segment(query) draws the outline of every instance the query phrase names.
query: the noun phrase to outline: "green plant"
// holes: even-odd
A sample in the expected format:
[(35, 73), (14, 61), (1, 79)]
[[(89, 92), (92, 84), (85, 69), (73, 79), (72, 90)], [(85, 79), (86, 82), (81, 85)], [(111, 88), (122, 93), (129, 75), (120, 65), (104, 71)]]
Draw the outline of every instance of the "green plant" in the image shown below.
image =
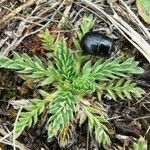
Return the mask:
[[(107, 91), (116, 101), (118, 96), (122, 99), (126, 97), (131, 99), (131, 94), (135, 94), (136, 96), (140, 96), (144, 91), (135, 85), (137, 84), (124, 80), (129, 74), (133, 74), (142, 73), (143, 71), (139, 66), (138, 68), (138, 63), (131, 58), (125, 61), (120, 58), (111, 58), (105, 61), (103, 60), (99, 60), (94, 63), (90, 61), (86, 62), (85, 64), (81, 64), (80, 72), (77, 71), (77, 61), (73, 54), (71, 50), (66, 47), (66, 43), (64, 39), (62, 39), (58, 47), (54, 63), (49, 61), (46, 68), (43, 63), (39, 58), (35, 56), (32, 58), (25, 54), (19, 55), (15, 53), (13, 59), (8, 58), (4, 56), (0, 56), (0, 67), (3, 68), (15, 69), (20, 73), (25, 74), (32, 78), (41, 78), (42, 82), (41, 81), (42, 85), (49, 84), (55, 81), (56, 89), (57, 89), (53, 94), (48, 94), (44, 100), (36, 100), (28, 107), (26, 111), (22, 112), (18, 121), (16, 128), (16, 135), (19, 136), (23, 132), (25, 128), (37, 123), (39, 117), (46, 107), (48, 107), (50, 116), (47, 123), (48, 133), (49, 139), (53, 136), (58, 136), (58, 138), (63, 137), (64, 142), (65, 135), (68, 137), (67, 133), (69, 129), (70, 124), (73, 124), (77, 111), (76, 107), (81, 103), (84, 104), (85, 109), (85, 113), (88, 119), (89, 131), (95, 133), (95, 138), (101, 143), (106, 144), (110, 144), (110, 139), (108, 135), (109, 131), (105, 125), (107, 122), (107, 115), (103, 112), (98, 112), (99, 107), (95, 109), (93, 104), (87, 105), (83, 103), (85, 95), (96, 91), (99, 92)], [(124, 77), (123, 81), (120, 77)]]
[[(128, 80), (129, 75), (143, 73), (143, 68), (138, 67), (138, 63), (132, 58), (123, 61), (121, 57), (117, 58), (101, 59), (94, 61), (90, 61), (85, 62), (85, 60), (79, 59), (75, 53), (67, 47), (64, 38), (60, 39), (56, 46), (49, 45), (49, 42), (54, 45), (54, 39), (47, 32), (43, 42), (44, 42), (43, 46), (48, 49), (55, 49), (55, 57), (53, 62), (49, 60), (49, 61), (44, 64), (37, 56), (30, 57), (26, 54), (20, 55), (16, 53), (12, 54), (15, 56), (11, 59), (4, 56), (0, 56), (0, 68), (6, 68), (15, 70), (19, 73), (24, 74), (31, 78), (37, 78), (40, 86), (43, 86), (51, 84), (55, 85), (55, 90), (50, 92), (40, 91), (40, 92), (44, 99), (35, 99), (26, 110), (21, 113), (16, 125), (16, 130), (15, 132), (17, 137), (24, 131), (26, 127), (30, 127), (38, 122), (38, 119), (46, 108), (49, 114), (47, 119), (47, 123), (48, 137), (50, 138), (54, 136), (58, 138), (59, 144), (63, 147), (67, 145), (72, 137), (75, 130), (75, 125), (79, 122), (81, 125), (87, 118), (89, 132), (94, 135), (96, 139), (99, 143), (106, 144), (110, 144), (109, 130), (107, 127), (108, 122), (107, 119), (107, 114), (101, 103), (101, 94), (105, 94), (107, 92), (114, 100), (127, 99), (131, 99), (132, 95), (140, 97), (144, 92), (141, 88), (137, 87), (136, 84)], [(98, 93), (99, 100), (94, 101), (91, 99), (85, 99), (85, 95), (91, 95), (96, 92)], [(89, 25), (89, 30), (92, 26)], [(80, 116), (79, 114), (79, 110), (81, 111)]]
[(46, 31), (41, 31), (39, 35), (39, 37), (40, 37), (42, 42), (42, 46), (45, 50), (50, 51), (54, 51), (55, 50), (57, 45), (57, 41), (55, 40), (54, 36), (51, 35), (48, 29), (44, 30)]
[(133, 149), (136, 150), (148, 150), (147, 142), (142, 136), (136, 141), (138, 142), (134, 142), (133, 145)]
[(149, 0), (136, 0), (136, 3), (138, 8), (138, 12), (139, 14), (144, 20), (146, 22), (149, 24), (150, 24), (150, 5)]
[(78, 32), (77, 30), (77, 35), (79, 39), (80, 41), (81, 39), (85, 33), (89, 32), (93, 27), (95, 22), (93, 19), (93, 15), (89, 15), (89, 16), (84, 15), (83, 19), (81, 20), (80, 27), (79, 26), (80, 30)]
[(84, 34), (88, 32), (93, 28), (95, 21), (93, 18), (93, 15), (88, 15), (90, 16), (84, 15), (82, 20), (81, 21), (79, 28), (79, 29), (75, 34), (73, 38), (73, 40), (75, 47), (79, 50), (80, 49), (80, 45), (79, 41), (80, 41)]

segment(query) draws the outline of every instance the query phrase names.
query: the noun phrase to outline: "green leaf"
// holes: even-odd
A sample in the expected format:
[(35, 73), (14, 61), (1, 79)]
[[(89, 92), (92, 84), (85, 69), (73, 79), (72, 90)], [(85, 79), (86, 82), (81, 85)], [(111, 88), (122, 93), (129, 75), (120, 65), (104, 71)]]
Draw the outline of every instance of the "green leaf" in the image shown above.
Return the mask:
[(83, 67), (82, 71), (82, 75), (86, 76), (90, 76), (88, 75), (90, 74), (92, 69), (91, 66), (91, 61), (88, 61)]
[(101, 62), (101, 60), (95, 63), (92, 68), (91, 75), (91, 76), (95, 78), (95, 80), (104, 81), (104, 80), (107, 81), (109, 79), (115, 79), (119, 77), (125, 77), (130, 74), (140, 74), (144, 72), (142, 68), (137, 66), (138, 64), (139, 63), (133, 60), (135, 59), (131, 58), (130, 58), (125, 61), (121, 61), (123, 60), (119, 57), (120, 58), (111, 58), (103, 62)]
[(108, 134), (108, 130), (106, 126), (103, 124), (107, 122), (106, 118), (103, 116), (99, 116), (91, 112), (89, 108), (88, 109), (87, 107), (86, 112), (88, 118), (88, 122), (89, 130), (91, 134), (94, 133), (95, 135), (96, 140), (100, 143), (103, 143), (104, 145), (107, 144), (109, 145), (111, 143), (110, 138)]
[(43, 48), (48, 51), (52, 51), (55, 50), (56, 46), (55, 48), (56, 45), (54, 36), (51, 35), (48, 29), (46, 29), (46, 30), (41, 32), (39, 35), (41, 37), (42, 43)]
[(59, 44), (58, 50), (57, 50), (55, 62), (56, 62), (57, 71), (60, 76), (62, 80), (72, 80), (76, 75), (75, 64), (76, 62), (74, 57), (70, 49), (67, 48), (66, 43), (64, 39), (62, 39)]
[(133, 149), (136, 150), (148, 150), (148, 148), (147, 141), (142, 137), (140, 137), (137, 142), (138, 143), (134, 142), (133, 145)]
[(74, 96), (71, 92), (67, 91), (63, 91), (59, 93), (58, 94), (55, 99), (53, 103), (49, 105), (49, 112), (51, 115), (51, 116), (48, 121), (48, 135), (50, 139), (53, 135), (57, 136), (58, 133), (62, 131), (65, 127), (69, 125), (72, 120), (74, 119), (74, 115), (73, 114), (75, 110), (76, 102), (76, 100)]
[(78, 41), (77, 39), (73, 37), (73, 42), (75, 46), (76, 49), (78, 50), (82, 49), (80, 47), (79, 39)]
[(77, 77), (79, 78), (74, 79), (72, 85), (73, 91), (76, 91), (78, 93), (85, 93), (83, 92), (87, 93), (90, 92), (94, 92), (96, 88), (96, 84), (93, 79), (92, 81), (91, 79), (87, 77), (87, 78), (83, 76), (81, 77)]
[(51, 78), (46, 78), (39, 84), (42, 86), (47, 85), (53, 82), (54, 80), (54, 78), (50, 77)]
[(39, 94), (43, 97), (45, 98), (49, 96), (49, 93), (43, 90), (38, 90)]
[(148, 0), (136, 0), (136, 3), (138, 8), (138, 12), (143, 19), (148, 23), (150, 24), (150, 1)]
[[(85, 15), (82, 20), (81, 23), (80, 27), (82, 32), (82, 35), (83, 35), (88, 32), (93, 28), (95, 22), (93, 18), (93, 15), (85, 16), (87, 15)], [(81, 37), (83, 36), (79, 36), (79, 39), (81, 39)], [(78, 32), (78, 34), (79, 34), (79, 33)]]
[(74, 38), (73, 39), (74, 44), (77, 50), (82, 49), (80, 47), (80, 43), (79, 42), (82, 38), (84, 34), (90, 31), (93, 27), (95, 23), (95, 20), (93, 19), (93, 15), (88, 15), (90, 16), (85, 15), (84, 16), (81, 21), (80, 24), (79, 28), (80, 30), (76, 32), (76, 36), (75, 34), (76, 37)]
[(30, 103), (32, 104), (28, 107), (26, 112), (21, 112), (19, 119), (17, 122), (16, 127), (16, 137), (17, 137), (24, 131), (27, 126), (30, 127), (31, 127), (32, 124), (36, 125), (35, 124), (37, 123), (38, 117), (44, 110), (46, 103), (46, 101), (42, 100), (36, 100), (32, 103)]
[[(32, 78), (41, 78), (46, 77), (55, 79), (54, 78), (55, 75), (50, 73), (50, 67), (49, 70), (46, 70), (44, 65), (40, 59), (36, 56), (32, 57), (30, 57), (26, 54), (24, 53), (21, 55), (16, 54), (18, 53), (14, 53), (14, 58), (12, 59), (10, 59), (4, 56), (0, 56), (0, 68), (3, 68), (14, 69), (20, 73), (25, 74)], [(51, 66), (51, 70), (53, 70), (53, 66)]]
[(100, 82), (97, 87), (98, 87), (98, 91), (107, 91), (111, 97), (115, 100), (117, 100), (117, 96), (118, 97), (121, 99), (132, 99), (131, 93), (132, 95), (133, 93), (136, 97), (140, 97), (143, 96), (141, 95), (145, 93), (144, 90), (139, 87), (137, 87), (136, 83), (134, 83), (130, 80), (120, 79), (116, 79), (118, 80), (111, 80), (107, 82)]

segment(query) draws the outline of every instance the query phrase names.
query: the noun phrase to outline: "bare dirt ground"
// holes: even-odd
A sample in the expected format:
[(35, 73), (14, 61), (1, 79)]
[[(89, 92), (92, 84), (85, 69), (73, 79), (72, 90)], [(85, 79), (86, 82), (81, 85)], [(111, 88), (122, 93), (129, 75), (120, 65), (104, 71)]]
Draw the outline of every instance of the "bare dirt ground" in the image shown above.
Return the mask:
[[(133, 79), (137, 84), (145, 89), (146, 93), (141, 99), (134, 99), (131, 101), (124, 101), (114, 102), (104, 97), (104, 102), (108, 112), (110, 127), (112, 130), (111, 136), (112, 144), (108, 147), (103, 147), (96, 142), (92, 136), (90, 137), (86, 130), (86, 124), (81, 127), (77, 127), (76, 134), (72, 143), (65, 149), (70, 150), (96, 150), (100, 149), (109, 150), (121, 150), (125, 149), (130, 150), (135, 137), (138, 138), (142, 135), (148, 140), (150, 150), (150, 70), (150, 52), (146, 53), (150, 46), (150, 32), (149, 34), (150, 25), (146, 24), (138, 15), (136, 6), (134, 0), (123, 1), (121, 0), (112, 2), (112, 1), (100, 0), (94, 0), (89, 3), (88, 1), (84, 0), (5, 0), (0, 0), (0, 55), (11, 56), (12, 52), (16, 51), (20, 53), (26, 53), (30, 55), (36, 54), (46, 58), (47, 52), (41, 47), (41, 43), (38, 36), (39, 31), (48, 28), (50, 32), (57, 35), (59, 34), (63, 34), (71, 39), (75, 31), (78, 30), (79, 23), (84, 14), (93, 14), (95, 20), (96, 20), (93, 31), (98, 31), (112, 38), (115, 42), (111, 55), (121, 55), (124, 57), (134, 56), (136, 60), (140, 61), (140, 66), (144, 68), (145, 72), (143, 75), (133, 77)], [(5, 150), (13, 149), (13, 143), (11, 139), (12, 124), (14, 123), (18, 110), (21, 105), (28, 104), (30, 100), (37, 96), (37, 90), (33, 83), (33, 81), (28, 79), (26, 80), (13, 71), (5, 69), (0, 69), (0, 149)], [(47, 141), (47, 133), (44, 124), (39, 123), (31, 128), (26, 130), (16, 141), (17, 148), (23, 150), (57, 150), (61, 149), (58, 144), (57, 139), (53, 138)], [(130, 32), (132, 28), (135, 32)], [(113, 15), (115, 12), (116, 16)]]

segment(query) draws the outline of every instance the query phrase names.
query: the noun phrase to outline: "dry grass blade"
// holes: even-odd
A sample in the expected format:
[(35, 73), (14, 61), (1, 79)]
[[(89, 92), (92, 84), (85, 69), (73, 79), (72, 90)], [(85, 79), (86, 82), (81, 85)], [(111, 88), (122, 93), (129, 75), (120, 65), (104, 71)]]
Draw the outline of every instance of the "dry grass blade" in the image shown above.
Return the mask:
[(1, 0), (0, 4), (6, 1), (8, 0)]
[(9, 38), (7, 36), (6, 38), (0, 41), (0, 47), (2, 47)]
[(126, 22), (116, 13), (112, 6), (112, 9), (114, 13), (114, 15), (110, 15), (105, 12), (101, 7), (95, 4), (94, 3), (87, 0), (81, 0), (82, 4), (83, 3), (92, 9), (96, 10), (98, 14), (99, 13), (103, 15), (119, 30), (121, 34), (135, 46), (144, 56), (148, 61), (149, 63), (150, 61), (150, 46), (146, 40), (137, 32)]
[[(7, 133), (3, 127), (1, 125), (0, 129), (0, 133), (3, 137), (0, 136), (0, 143), (1, 143), (12, 146), (13, 148), (14, 144), (13, 146), (14, 143), (12, 141), (12, 132)], [(20, 150), (30, 150), (28, 148), (24, 146), (25, 145), (21, 143), (16, 140), (15, 139), (15, 144), (16, 148), (18, 148)]]
[(15, 135), (16, 131), (17, 121), (18, 121), (20, 113), (21, 113), (23, 107), (21, 107), (18, 112), (14, 125), (13, 134), (13, 149), (16, 150), (16, 133)]
[(71, 1), (70, 5), (66, 6), (66, 8), (60, 21), (60, 22), (57, 27), (60, 28), (61, 28), (62, 24), (64, 24), (66, 20), (66, 18), (67, 18), (72, 7), (72, 3)]
[[(142, 32), (145, 37), (150, 38), (150, 32), (148, 30), (139, 19), (127, 5), (123, 0), (119, 0), (121, 5), (125, 7), (126, 14), (127, 13), (130, 17), (132, 22), (133, 19), (134, 23), (136, 23), (136, 25), (140, 28)], [(119, 5), (116, 7), (121, 7)]]
[(27, 7), (28, 7), (34, 4), (37, 0), (30, 0), (20, 6), (18, 7), (7, 15), (3, 18), (2, 19), (0, 22), (1, 28), (0, 26), (1, 31), (5, 26), (1, 25), (4, 24), (5, 25), (8, 21), (12, 20), (17, 13), (19, 13), (19, 12)]
[[(14, 31), (13, 32), (13, 36), (9, 43), (8, 41), (10, 40), (7, 38), (7, 42), (5, 39), (5, 44), (2, 42), (2, 44), (0, 43), (1, 44), (0, 47), (1, 48), (0, 55), (4, 55), (6, 56), (8, 55), (10, 51), (14, 50), (25, 38), (31, 35), (35, 34), (41, 30), (47, 27), (57, 14), (60, 9), (63, 5), (63, 3), (60, 4), (60, 2), (53, 0), (52, 2), (48, 2), (40, 3), (41, 0), (37, 0), (36, 3), (36, 5), (30, 14), (26, 16), (18, 18), (20, 21), (18, 24), (18, 28)], [(42, 9), (46, 7), (46, 12), (42, 10)], [(29, 6), (29, 4), (31, 5), (31, 3), (26, 3), (25, 2), (25, 4)], [(32, 29), (36, 26), (37, 26), (36, 30), (34, 30)], [(17, 19), (14, 17), (10, 18), (13, 19)], [(56, 8), (55, 12), (53, 12), (55, 8)], [(43, 18), (45, 19), (46, 17), (46, 20), (43, 20)], [(14, 12), (12, 12), (13, 14), (14, 16)], [(58, 7), (58, 8), (55, 7), (59, 6)], [(23, 5), (19, 6), (20, 7)], [(20, 10), (19, 8), (18, 10)], [(1, 30), (1, 26), (0, 28)], [(33, 0), (32, 1), (33, 3)]]

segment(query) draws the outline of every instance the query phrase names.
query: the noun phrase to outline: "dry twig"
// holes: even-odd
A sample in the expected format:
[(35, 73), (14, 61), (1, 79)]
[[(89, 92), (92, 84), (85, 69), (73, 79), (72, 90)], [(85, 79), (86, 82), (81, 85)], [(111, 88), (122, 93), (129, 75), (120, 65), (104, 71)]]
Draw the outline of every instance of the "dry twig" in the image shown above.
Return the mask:
[(66, 6), (66, 8), (60, 21), (60, 22), (57, 27), (60, 28), (62, 25), (63, 24), (65, 23), (66, 18), (68, 18), (69, 12), (72, 7), (72, 3), (71, 1), (70, 5)]
[[(6, 56), (8, 55), (10, 51), (14, 50), (25, 38), (33, 34), (35, 34), (41, 30), (47, 27), (54, 18), (62, 6), (62, 3), (60, 6), (60, 2), (56, 2), (55, 0), (51, 1), (51, 4), (50, 2), (40, 3), (41, 0), (36, 1), (36, 5), (37, 4), (31, 13), (25, 18), (19, 19), (22, 20), (19, 25), (18, 30), (17, 29), (16, 33), (12, 33), (14, 34), (13, 39), (10, 43), (8, 43), (7, 47), (4, 47), (1, 49), (0, 54), (0, 55), (4, 55)], [(43, 10), (43, 6), (45, 6), (45, 5), (49, 8), (46, 10), (47, 14), (46, 12), (45, 16), (40, 16), (44, 13), (42, 12), (41, 12), (42, 14), (39, 13), (42, 8)], [(58, 6), (59, 4), (59, 6), (56, 11), (52, 14), (48, 14), (48, 12), (50, 12), (56, 7)], [(43, 23), (41, 22), (46, 21), (42, 19), (45, 18), (47, 18), (47, 20), (44, 25), (40, 24), (40, 26), (39, 23)], [(37, 24), (39, 27), (35, 30), (32, 31), (32, 30)], [(4, 45), (6, 46), (6, 44)], [(28, 4), (29, 6), (29, 3)], [(20, 16), (21, 18), (21, 15)], [(48, 19), (49, 18), (51, 19)]]
[[(3, 127), (1, 125), (0, 130), (0, 134), (4, 136), (2, 138), (0, 135), (0, 143), (6, 144), (12, 146), (13, 146), (13, 143), (11, 139), (12, 139), (12, 132), (7, 133)], [(18, 148), (20, 150), (30, 150), (26, 147), (21, 143), (16, 140), (15, 139), (15, 144), (16, 148)]]
[(0, 27), (1, 25), (0, 30), (4, 29), (5, 25), (11, 20), (15, 17), (15, 15), (24, 9), (34, 4), (37, 0), (28, 0), (27, 2), (18, 7), (3, 18), (2, 19), (0, 22)]

